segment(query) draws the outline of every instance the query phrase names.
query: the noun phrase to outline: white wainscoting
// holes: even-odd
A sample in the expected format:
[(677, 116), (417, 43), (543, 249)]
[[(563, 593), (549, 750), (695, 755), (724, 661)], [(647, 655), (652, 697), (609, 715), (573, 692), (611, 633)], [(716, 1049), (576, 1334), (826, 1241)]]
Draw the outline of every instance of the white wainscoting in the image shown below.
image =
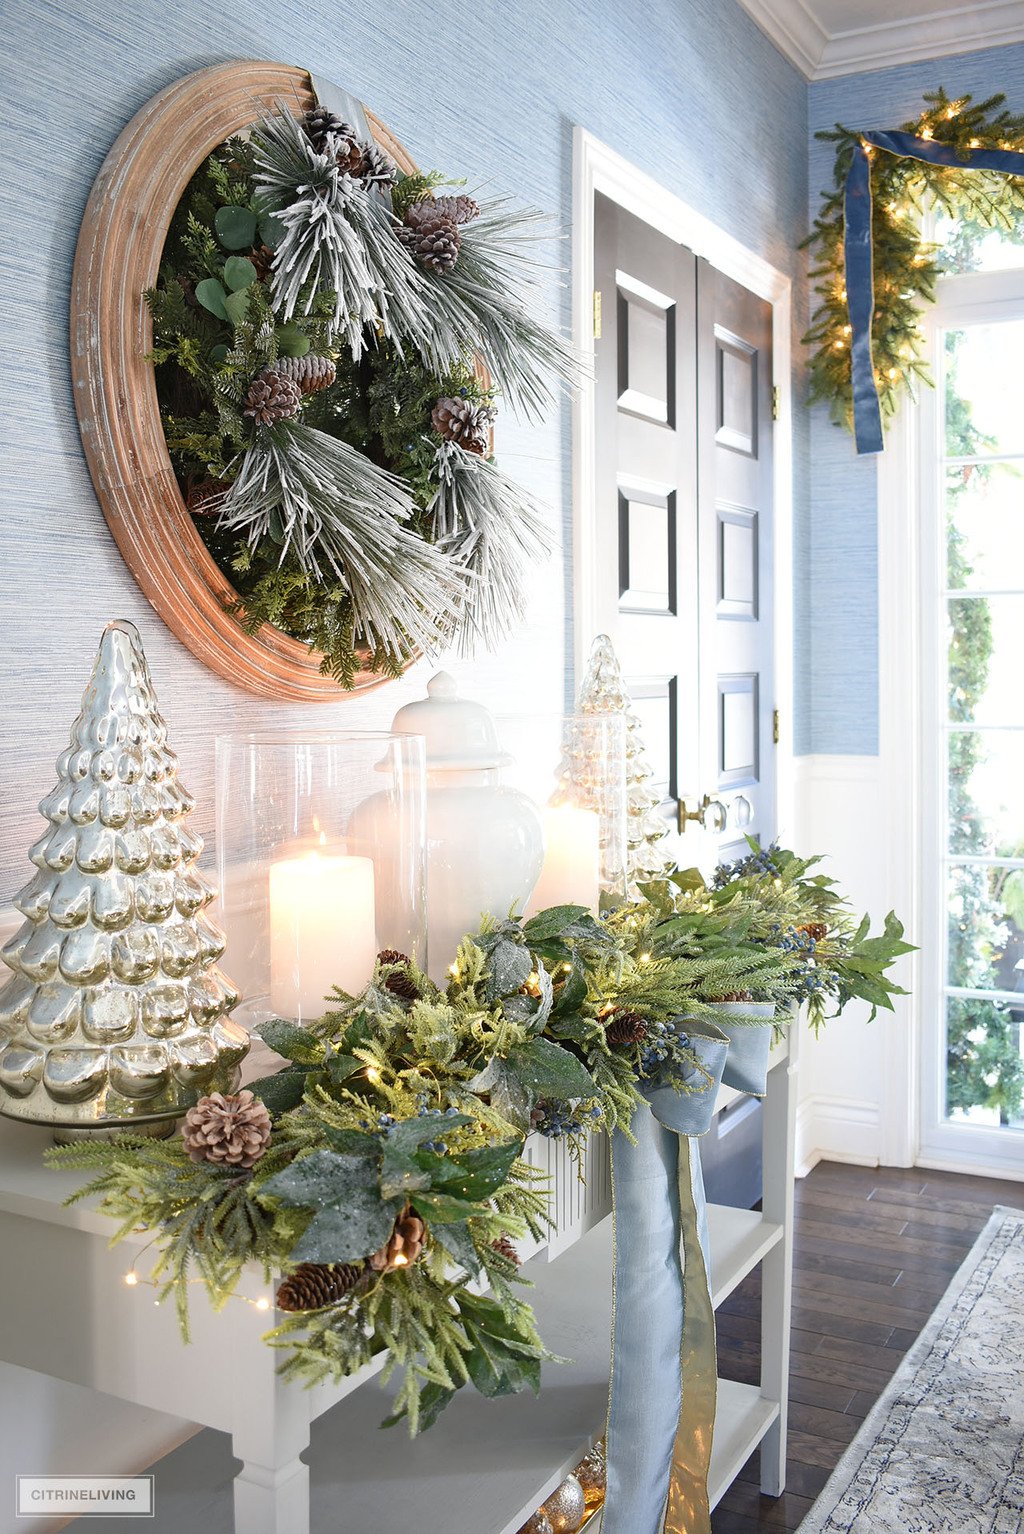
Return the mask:
[[(842, 1019), (828, 1025), (817, 1040), (805, 1037), (801, 1052), (800, 1091), (797, 1120), (797, 1170), (802, 1176), (822, 1158), (865, 1165), (911, 1164), (913, 1153), (910, 1082), (903, 1082), (903, 1063), (913, 1024), (908, 1002), (898, 1000), (895, 1014), (883, 1013), (868, 1025), (866, 1007), (850, 1007)], [(783, 833), (783, 841), (800, 851), (828, 853), (821, 870), (838, 879), (857, 910), (869, 911), (877, 927), (890, 909), (906, 912), (908, 873), (898, 855), (899, 838), (893, 815), (883, 759), (876, 756), (811, 756), (795, 759), (794, 825)], [(901, 1077), (899, 1095), (893, 1093), (893, 1076)], [(909, 973), (900, 977), (909, 986)]]

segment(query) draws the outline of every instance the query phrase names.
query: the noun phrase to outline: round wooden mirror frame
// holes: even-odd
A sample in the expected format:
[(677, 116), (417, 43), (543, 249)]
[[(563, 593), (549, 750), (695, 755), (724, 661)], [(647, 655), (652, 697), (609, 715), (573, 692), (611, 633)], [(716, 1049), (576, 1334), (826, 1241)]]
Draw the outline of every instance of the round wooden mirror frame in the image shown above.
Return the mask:
[[(316, 104), (308, 73), (299, 69), (263, 61), (237, 61), (192, 73), (158, 93), (126, 126), (105, 160), (88, 200), (77, 246), (71, 292), (72, 380), (84, 451), (104, 517), (135, 580), (169, 629), (212, 670), (250, 692), (275, 700), (336, 701), (350, 693), (319, 671), (319, 654), (267, 624), (251, 636), (226, 609), (236, 594), (207, 550), (185, 506), (169, 456), (162, 427), (154, 370), (145, 359), (152, 346), (152, 325), (143, 292), (154, 286), (170, 221), (194, 172), (218, 146), (253, 123), (261, 109), (286, 103), (298, 116)], [(417, 168), (403, 147), (377, 118), (366, 113), (374, 137), (406, 173)], [(365, 670), (357, 675), (352, 693), (381, 686), (388, 678)]]

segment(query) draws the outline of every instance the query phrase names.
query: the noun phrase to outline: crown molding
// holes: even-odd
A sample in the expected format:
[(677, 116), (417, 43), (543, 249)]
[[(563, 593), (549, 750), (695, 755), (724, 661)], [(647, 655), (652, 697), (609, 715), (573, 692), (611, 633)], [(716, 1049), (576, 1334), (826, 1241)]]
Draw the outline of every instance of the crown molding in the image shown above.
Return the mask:
[(1024, 0), (975, 0), (954, 5), (937, 6), (929, 15), (830, 33), (820, 24), (802, 0), (738, 0), (741, 5), (778, 48), (808, 80), (814, 81), (1024, 41)]

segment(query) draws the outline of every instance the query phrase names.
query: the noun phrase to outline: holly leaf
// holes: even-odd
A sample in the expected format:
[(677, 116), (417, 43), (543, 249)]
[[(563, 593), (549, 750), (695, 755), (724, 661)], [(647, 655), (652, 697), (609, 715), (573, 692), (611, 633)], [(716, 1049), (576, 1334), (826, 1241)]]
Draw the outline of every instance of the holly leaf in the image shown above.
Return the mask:
[(531, 1105), (539, 1096), (568, 1100), (589, 1098), (596, 1095), (596, 1087), (588, 1071), (574, 1055), (550, 1039), (538, 1037), (516, 1046), (510, 1051), (505, 1063), (507, 1070), (531, 1097)]
[(340, 1206), (361, 1191), (372, 1190), (374, 1198), (379, 1202), (378, 1182), (379, 1173), (375, 1158), (323, 1150), (301, 1158), (268, 1179), (260, 1190), (277, 1198), (287, 1207), (318, 1209)]
[(271, 1116), (275, 1118), (295, 1107), (302, 1101), (307, 1073), (294, 1067), (289, 1067), (271, 1076), (260, 1078), (248, 1083), (248, 1089), (263, 1102)]
[[(456, 1388), (445, 1386), (430, 1380), (422, 1389), (419, 1396), (419, 1431), (423, 1432), (433, 1426), (440, 1414), (453, 1398), (456, 1392)], [(387, 1417), (381, 1424), (382, 1428), (393, 1427), (407, 1416), (407, 1408)]]
[(473, 1384), (480, 1394), (489, 1399), (519, 1392), (528, 1387), (537, 1395), (540, 1388), (540, 1359), (526, 1357), (521, 1353), (510, 1348), (505, 1341), (485, 1331), (463, 1312), (461, 1319), (472, 1346), (466, 1358), (467, 1369)]
[(590, 914), (587, 907), (575, 905), (560, 905), (543, 910), (532, 917), (524, 924), (523, 932), (528, 944), (533, 945), (563, 935), (566, 929)]
[(518, 991), (533, 971), (533, 960), (529, 950), (503, 937), (492, 947), (485, 991), (487, 1000), (492, 1002)]
[(467, 1199), (481, 1200), (489, 1197), (507, 1181), (512, 1166), (523, 1147), (523, 1140), (512, 1140), (495, 1145), (476, 1148), (453, 1158), (447, 1158), (442, 1162), (443, 1172), (435, 1172), (432, 1179), (433, 1188)]
[(257, 215), (249, 208), (228, 205), (217, 209), (214, 220), (214, 228), (218, 239), (224, 248), (235, 251), (252, 247), (255, 242), (258, 224)]
[(479, 1217), (481, 1213), (479, 1202), (473, 1202), (441, 1192), (431, 1191), (417, 1192), (415, 1203), (416, 1211), (430, 1224), (436, 1223), (447, 1224), (457, 1223), (472, 1217)]
[(338, 1084), (342, 1084), (358, 1071), (365, 1068), (365, 1063), (354, 1056), (346, 1054), (328, 1054), (324, 1061), (324, 1068), (331, 1080)]
[(328, 1263), (350, 1262), (365, 1257), (378, 1250), (389, 1238), (396, 1218), (402, 1207), (402, 1200), (382, 1201), (375, 1189), (363, 1187), (354, 1189), (342, 1206), (323, 1210), (314, 1217), (289, 1255), (297, 1262)]
[(295, 1023), (281, 1019), (272, 1019), (257, 1026), (254, 1031), (273, 1051), (296, 1064), (307, 1065), (320, 1065), (324, 1060), (324, 1046), (310, 1031)]
[(457, 1263), (467, 1270), (472, 1276), (476, 1276), (482, 1269), (482, 1263), (466, 1221), (438, 1225), (432, 1233), (432, 1239)]

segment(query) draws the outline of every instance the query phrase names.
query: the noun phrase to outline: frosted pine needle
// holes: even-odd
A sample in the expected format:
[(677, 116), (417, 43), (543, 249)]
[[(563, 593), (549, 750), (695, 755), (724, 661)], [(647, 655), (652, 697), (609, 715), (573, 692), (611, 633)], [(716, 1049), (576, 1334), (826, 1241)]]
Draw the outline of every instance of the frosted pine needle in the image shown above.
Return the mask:
[(417, 646), (431, 651), (449, 639), (465, 594), (466, 576), (449, 553), (428, 543), (406, 524), (415, 506), (405, 485), (346, 443), (300, 424), (290, 422), (266, 429), (244, 455), (241, 468), (222, 506), (221, 524), (241, 533), (253, 548), (269, 537), (281, 546), (281, 559), (291, 550), (303, 568), (319, 578), (327, 567), (345, 582), (350, 593), (356, 625), (363, 639), (371, 646), (401, 659)]
[(438, 546), (451, 556), (469, 575), (461, 619), (461, 649), (466, 654), (480, 646), (490, 650), (510, 635), (525, 613), (531, 562), (551, 553), (552, 541), (538, 504), (523, 490), (511, 482), (493, 462), (466, 451), (453, 442), (444, 442), (437, 450), (435, 465), (439, 486), (430, 507)]

